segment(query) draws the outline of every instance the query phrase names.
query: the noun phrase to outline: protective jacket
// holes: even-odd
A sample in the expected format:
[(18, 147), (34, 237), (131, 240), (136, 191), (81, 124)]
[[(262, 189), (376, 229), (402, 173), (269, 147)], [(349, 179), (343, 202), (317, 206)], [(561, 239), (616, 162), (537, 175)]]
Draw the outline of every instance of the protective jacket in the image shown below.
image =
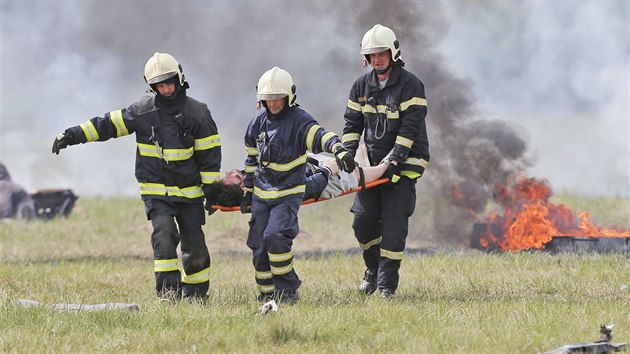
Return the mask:
[(256, 196), (261, 199), (272, 200), (280, 200), (284, 197), (304, 197), (306, 180), (305, 173), (308, 150), (314, 153), (327, 152), (332, 153), (334, 148), (341, 145), (341, 141), (335, 133), (328, 131), (319, 125), (312, 116), (297, 105), (284, 108), (279, 114), (273, 115), (264, 110), (257, 114), (252, 120), (248, 126), (244, 141), (247, 153), (247, 157), (245, 161), (245, 170), (244, 187), (253, 189)]
[(95, 141), (103, 141), (135, 133), (137, 145), (135, 174), (140, 186), (140, 192), (143, 200), (154, 198), (176, 201), (199, 202), (204, 196), (204, 188), (220, 179), (221, 145), (217, 128), (206, 105), (192, 98), (188, 97), (182, 91), (181, 104), (174, 110), (159, 109), (154, 95), (145, 96), (127, 108), (106, 113), (103, 117), (95, 117), (77, 126), (66, 129), (65, 134), (71, 137), (70, 145)]
[(429, 145), (425, 122), (427, 111), (427, 103), (422, 82), (414, 75), (400, 66), (394, 66), (385, 86), (381, 89), (374, 69), (363, 75), (356, 80), (352, 87), (344, 117), (345, 121), (342, 140), (345, 147), (354, 155), (358, 147), (362, 133), (368, 150), (368, 157), (372, 166), (376, 165), (393, 149), (392, 158), (402, 164), (402, 175), (412, 178), (417, 178), (422, 175), (429, 162)]

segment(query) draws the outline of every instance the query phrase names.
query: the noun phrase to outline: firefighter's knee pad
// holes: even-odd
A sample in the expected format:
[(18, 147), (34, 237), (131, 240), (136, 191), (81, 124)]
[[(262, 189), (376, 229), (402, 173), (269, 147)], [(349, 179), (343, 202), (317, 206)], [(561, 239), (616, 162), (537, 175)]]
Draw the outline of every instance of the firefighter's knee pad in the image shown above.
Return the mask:
[(172, 217), (166, 216), (160, 216), (152, 219), (153, 230), (152, 237), (152, 244), (156, 255), (165, 256), (171, 256), (176, 253), (176, 249), (179, 242), (179, 238), (176, 225)]
[(379, 237), (381, 232), (380, 224), (377, 218), (369, 217), (355, 214), (352, 226), (356, 237), (358, 241), (362, 243), (366, 243), (370, 241)]
[(291, 249), (295, 235), (279, 233), (272, 233), (267, 238), (267, 251), (270, 253), (282, 253), (287, 252)]
[(190, 249), (182, 252), (182, 261), (184, 269), (187, 274), (192, 274), (210, 266), (211, 262), (209, 252), (205, 244), (199, 247)]

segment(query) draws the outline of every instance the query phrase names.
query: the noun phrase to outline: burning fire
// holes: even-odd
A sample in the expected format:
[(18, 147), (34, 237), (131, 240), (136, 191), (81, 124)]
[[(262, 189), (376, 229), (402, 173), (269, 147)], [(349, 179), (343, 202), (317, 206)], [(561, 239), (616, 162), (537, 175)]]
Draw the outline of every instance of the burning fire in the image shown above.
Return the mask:
[[(480, 237), (480, 246), (489, 249), (499, 249), (507, 251), (519, 251), (531, 249), (540, 249), (554, 237), (561, 236), (584, 237), (630, 237), (630, 231), (622, 227), (606, 228), (601, 228), (591, 222), (589, 212), (575, 213), (564, 204), (557, 205), (549, 202), (552, 192), (546, 181), (523, 177), (511, 184), (495, 188), (494, 199), (503, 209), (503, 213), (493, 213), (482, 222), (489, 226)], [(465, 198), (461, 191), (454, 186), (451, 195), (455, 201), (465, 205)]]

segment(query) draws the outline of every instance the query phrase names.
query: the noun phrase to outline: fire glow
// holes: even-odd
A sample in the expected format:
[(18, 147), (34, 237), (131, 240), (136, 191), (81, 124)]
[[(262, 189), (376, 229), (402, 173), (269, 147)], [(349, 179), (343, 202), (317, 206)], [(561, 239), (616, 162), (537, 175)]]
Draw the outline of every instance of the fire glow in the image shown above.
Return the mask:
[[(503, 208), (502, 213), (491, 213), (483, 222), (488, 226), (479, 239), (479, 245), (487, 249), (496, 249), (515, 252), (532, 249), (543, 249), (545, 244), (551, 241), (553, 237), (563, 236), (597, 238), (602, 237), (630, 237), (630, 230), (621, 227), (603, 228), (596, 226), (590, 219), (590, 212), (575, 213), (564, 204), (554, 204), (549, 201), (552, 194), (550, 188), (546, 182), (538, 179), (522, 177), (508, 185), (495, 187), (494, 199)], [(454, 201), (461, 205), (465, 204), (463, 194), (454, 186), (450, 194)], [(500, 232), (493, 230), (491, 225), (499, 226)]]

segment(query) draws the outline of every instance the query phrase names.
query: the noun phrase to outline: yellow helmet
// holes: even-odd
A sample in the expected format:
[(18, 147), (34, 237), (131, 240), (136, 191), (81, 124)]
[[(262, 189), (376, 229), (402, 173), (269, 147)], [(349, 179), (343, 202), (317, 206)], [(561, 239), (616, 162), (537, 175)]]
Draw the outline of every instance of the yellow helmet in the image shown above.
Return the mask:
[(379, 53), (389, 49), (391, 51), (392, 61), (394, 62), (401, 59), (401, 53), (399, 47), (399, 43), (394, 32), (390, 28), (377, 24), (365, 33), (362, 40), (360, 53), (364, 55), (369, 61), (369, 54)]
[(287, 71), (278, 67), (274, 67), (266, 72), (259, 79), (257, 87), (257, 99), (263, 101), (268, 100), (279, 99), (284, 97), (288, 97), (288, 106), (294, 106), (296, 99), (296, 89), (291, 76)]
[(144, 77), (146, 82), (150, 85), (164, 81), (176, 75), (179, 77), (179, 82), (181, 86), (185, 86), (185, 79), (183, 73), (182, 67), (172, 55), (165, 53), (156, 52), (146, 63), (144, 71)]

